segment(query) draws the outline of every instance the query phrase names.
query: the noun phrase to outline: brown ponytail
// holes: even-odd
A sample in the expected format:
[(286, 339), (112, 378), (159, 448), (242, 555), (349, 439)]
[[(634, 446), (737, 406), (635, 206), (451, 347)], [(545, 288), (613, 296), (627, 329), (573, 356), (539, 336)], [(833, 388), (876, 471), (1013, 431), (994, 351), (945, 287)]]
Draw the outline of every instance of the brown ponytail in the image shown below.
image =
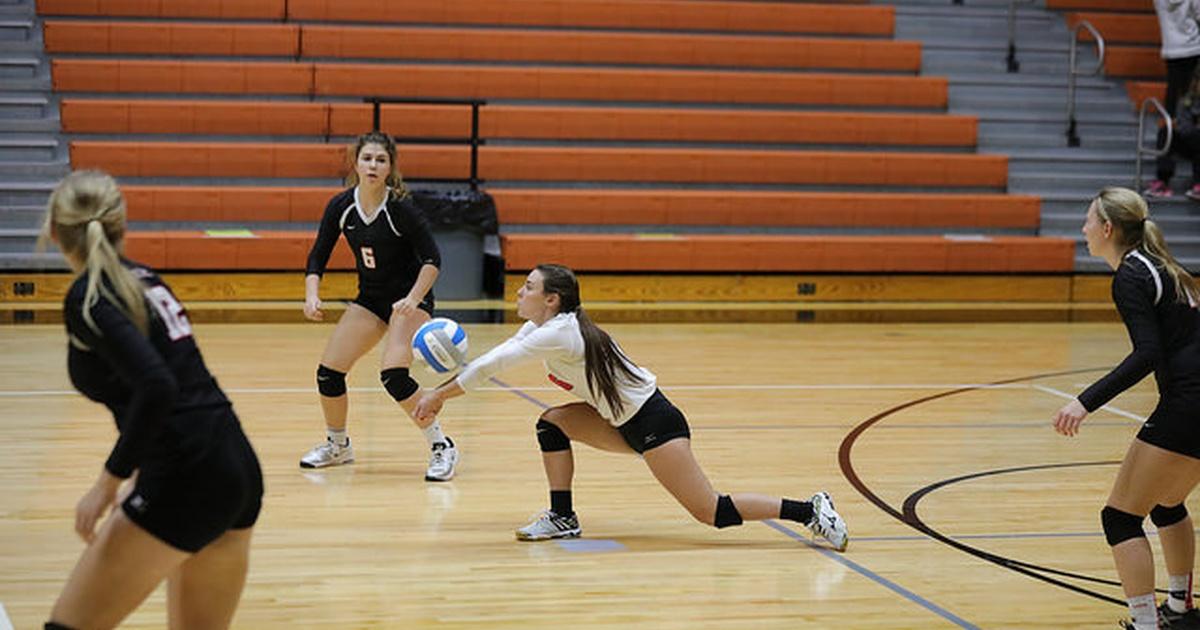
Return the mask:
[(620, 415), (624, 408), (618, 389), (617, 380), (619, 378), (631, 383), (643, 383), (642, 377), (633, 371), (634, 364), (620, 349), (608, 334), (593, 322), (581, 306), (578, 281), (573, 271), (562, 265), (543, 264), (536, 267), (543, 280), (543, 292), (560, 296), (560, 313), (575, 312), (585, 347), (585, 370), (589, 389), (593, 394), (605, 401), (614, 414)]

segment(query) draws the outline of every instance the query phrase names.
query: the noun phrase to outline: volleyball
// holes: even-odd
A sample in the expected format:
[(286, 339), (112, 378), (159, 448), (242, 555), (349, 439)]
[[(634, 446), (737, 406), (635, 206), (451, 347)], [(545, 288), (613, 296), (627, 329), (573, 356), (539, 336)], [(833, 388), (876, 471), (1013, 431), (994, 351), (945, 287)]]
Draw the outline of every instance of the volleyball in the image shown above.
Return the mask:
[(465, 330), (454, 320), (439, 317), (432, 319), (421, 326), (415, 334), (412, 343), (415, 355), (423, 359), (432, 370), (439, 373), (445, 373), (465, 364), (468, 342)]

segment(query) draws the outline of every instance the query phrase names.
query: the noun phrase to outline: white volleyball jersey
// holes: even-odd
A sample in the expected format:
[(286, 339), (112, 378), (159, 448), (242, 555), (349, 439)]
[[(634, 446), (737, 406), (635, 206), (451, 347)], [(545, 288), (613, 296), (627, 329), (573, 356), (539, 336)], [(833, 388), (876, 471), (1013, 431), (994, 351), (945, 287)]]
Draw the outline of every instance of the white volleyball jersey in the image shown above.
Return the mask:
[(584, 342), (575, 313), (560, 313), (540, 326), (527, 321), (514, 336), (469, 363), (455, 379), (466, 392), (481, 387), (493, 376), (512, 366), (530, 359), (541, 359), (546, 367), (550, 381), (591, 405), (614, 426), (620, 426), (633, 416), (656, 391), (656, 376), (642, 367), (631, 364), (632, 371), (643, 379), (641, 383), (628, 383), (618, 371), (616, 375), (618, 391), (623, 404), (623, 412), (617, 417), (602, 398), (593, 394), (586, 379)]

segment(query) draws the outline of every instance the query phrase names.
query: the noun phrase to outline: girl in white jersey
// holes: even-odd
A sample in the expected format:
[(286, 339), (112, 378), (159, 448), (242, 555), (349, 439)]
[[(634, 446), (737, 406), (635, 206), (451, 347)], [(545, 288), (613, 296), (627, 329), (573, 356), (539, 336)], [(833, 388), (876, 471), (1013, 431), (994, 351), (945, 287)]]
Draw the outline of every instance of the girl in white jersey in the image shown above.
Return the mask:
[(515, 531), (519, 540), (542, 540), (580, 536), (581, 528), (572, 507), (571, 488), (574, 466), (571, 442), (576, 440), (602, 450), (642, 455), (655, 477), (697, 521), (720, 528), (741, 524), (745, 520), (780, 518), (802, 523), (842, 551), (848, 543), (847, 529), (827, 493), (819, 492), (806, 502), (749, 493), (718, 494), (691, 453), (689, 428), (683, 414), (657, 389), (655, 375), (632, 362), (606, 332), (595, 325), (581, 308), (577, 278), (570, 269), (557, 265), (538, 265), (518, 292), (517, 313), (527, 321), (516, 335), (470, 363), (456, 378), (423, 395), (414, 414), (420, 419), (434, 418), (447, 400), (483, 385), (489, 378), (513, 364), (541, 358), (552, 381), (583, 400), (547, 409), (535, 425), (550, 489), (550, 508), (529, 524)]

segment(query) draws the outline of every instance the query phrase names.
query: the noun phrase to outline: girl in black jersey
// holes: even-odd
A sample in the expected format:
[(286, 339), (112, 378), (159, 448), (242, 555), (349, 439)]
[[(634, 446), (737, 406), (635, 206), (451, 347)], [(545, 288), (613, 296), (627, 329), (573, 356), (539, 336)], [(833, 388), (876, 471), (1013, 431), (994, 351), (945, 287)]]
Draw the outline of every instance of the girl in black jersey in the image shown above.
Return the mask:
[(410, 343), (417, 329), (433, 316), (433, 296), (431, 289), (439, 273), (440, 256), (429, 227), (412, 201), (399, 175), (396, 148), (390, 137), (377, 131), (361, 136), (353, 148), (354, 166), (346, 181), (350, 187), (329, 200), (307, 263), (305, 316), (317, 322), (323, 319), (318, 291), (321, 278), (339, 235), (344, 235), (356, 261), (360, 292), (341, 317), (324, 350), (316, 375), (328, 437), (301, 458), (300, 467), (316, 468), (349, 463), (355, 459), (346, 428), (348, 405), (345, 377), (351, 366), (382, 338), (387, 338), (382, 353), (380, 377), (386, 390), (424, 432), (432, 451), (425, 478), (431, 481), (447, 481), (454, 475), (458, 452), (452, 440), (443, 434), (439, 422), (420, 422), (413, 414), (419, 386), (409, 373), (413, 357)]
[[(1200, 431), (1195, 410), (1200, 409), (1200, 324), (1195, 306), (1200, 295), (1196, 282), (1169, 253), (1159, 228), (1149, 219), (1147, 204), (1136, 192), (1121, 188), (1105, 188), (1090, 204), (1083, 230), (1090, 254), (1103, 258), (1114, 271), (1112, 296), (1130, 336), (1134, 349), (1119, 365), (1058, 411), (1053, 420), (1058, 433), (1074, 437), (1086, 416), (1153, 372), (1160, 396), (1158, 404), (1129, 447), (1100, 518), (1133, 616), (1128, 628), (1156, 628), (1159, 617), (1173, 622), (1171, 627), (1200, 627), (1200, 617), (1192, 606), (1191, 585), (1195, 548), (1193, 524), (1183, 503), (1200, 480)], [(1154, 559), (1141, 525), (1148, 514), (1159, 530), (1170, 581), (1168, 600), (1156, 611)]]
[[(125, 231), (125, 203), (113, 179), (100, 172), (76, 172), (65, 177), (50, 197), (44, 236), (56, 242), (78, 275), (65, 298), (64, 317), (69, 340), (68, 359), (69, 374), (77, 390), (110, 409), (121, 433), (95, 483), (76, 505), (75, 530), (88, 544), (55, 605), (46, 628), (110, 628), (121, 622), (166, 577), (170, 627), (224, 628), (230, 624), (245, 582), (252, 528), (260, 511), (263, 486), (257, 459), (228, 400), (207, 369), (194, 340), (186, 312), (168, 288), (152, 271), (119, 257)], [(117, 494), (121, 481), (136, 475), (134, 484), (120, 499)], [(96, 523), (120, 500), (120, 504), (96, 531)]]

